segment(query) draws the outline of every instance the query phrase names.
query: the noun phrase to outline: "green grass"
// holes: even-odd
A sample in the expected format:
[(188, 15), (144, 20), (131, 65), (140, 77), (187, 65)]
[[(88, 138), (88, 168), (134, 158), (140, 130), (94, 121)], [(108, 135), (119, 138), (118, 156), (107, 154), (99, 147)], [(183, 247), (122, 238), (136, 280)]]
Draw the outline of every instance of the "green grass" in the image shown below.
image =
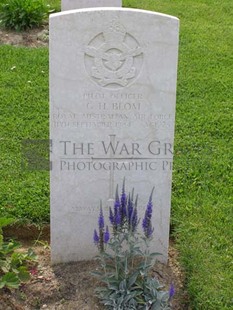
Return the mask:
[[(233, 113), (233, 77), (233, 42), (232, 38), (233, 28), (233, 0), (218, 1), (214, 0), (139, 0), (122, 1), (125, 6), (153, 10), (179, 17), (181, 21), (177, 101), (172, 208), (172, 219), (173, 231), (180, 254), (180, 260), (186, 270), (187, 284), (193, 310), (216, 310), (233, 309), (233, 250), (232, 246), (233, 236), (233, 174), (232, 163), (233, 145), (232, 141), (233, 125), (232, 119)], [(31, 49), (0, 46), (0, 101), (1, 105), (0, 124), (0, 164), (1, 170), (0, 195), (1, 211), (5, 214), (11, 214), (38, 223), (49, 221), (49, 207), (48, 172), (32, 172), (22, 171), (20, 167), (21, 157), (21, 139), (48, 139), (48, 49)]]
[(0, 46), (0, 100), (1, 104), (0, 125), (0, 169), (1, 173), (0, 190), (0, 203), (2, 213), (10, 214), (39, 223), (49, 221), (49, 179), (48, 172), (38, 171), (26, 171), (21, 168), (21, 141), (24, 139), (48, 139), (49, 124), (48, 117), (49, 106), (48, 99), (48, 49), (38, 49), (18, 48), (7, 46)]
[(51, 9), (55, 9), (56, 12), (59, 12), (61, 9), (61, 0), (45, 0), (45, 3), (49, 5), (50, 5)]
[[(152, 8), (165, 13), (179, 16), (181, 24), (176, 124), (172, 208), (172, 221), (179, 251), (181, 261), (185, 267), (187, 276), (187, 285), (191, 299), (192, 309), (209, 310), (233, 309), (233, 249), (232, 245), (233, 237), (232, 229), (233, 225), (233, 184), (232, 161), (233, 147), (232, 142), (233, 124), (232, 120), (233, 112), (232, 100), (233, 96), (233, 80), (232, 76), (233, 68), (232, 42), (233, 24), (233, 1), (186, 1), (146, 1), (144, 8)], [(130, 2), (134, 7), (134, 2)]]

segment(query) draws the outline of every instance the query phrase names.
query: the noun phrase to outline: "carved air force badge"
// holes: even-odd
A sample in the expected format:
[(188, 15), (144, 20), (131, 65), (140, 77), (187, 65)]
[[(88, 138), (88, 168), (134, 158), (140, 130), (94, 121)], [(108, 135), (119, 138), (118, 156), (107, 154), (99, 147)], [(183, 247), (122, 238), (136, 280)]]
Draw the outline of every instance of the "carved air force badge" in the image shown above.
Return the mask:
[(126, 30), (116, 19), (107, 26), (105, 31), (96, 35), (85, 48), (85, 66), (88, 73), (92, 80), (102, 87), (113, 89), (118, 89), (126, 86), (132, 83), (138, 76), (141, 70), (143, 59), (143, 52), (137, 40), (130, 34)]

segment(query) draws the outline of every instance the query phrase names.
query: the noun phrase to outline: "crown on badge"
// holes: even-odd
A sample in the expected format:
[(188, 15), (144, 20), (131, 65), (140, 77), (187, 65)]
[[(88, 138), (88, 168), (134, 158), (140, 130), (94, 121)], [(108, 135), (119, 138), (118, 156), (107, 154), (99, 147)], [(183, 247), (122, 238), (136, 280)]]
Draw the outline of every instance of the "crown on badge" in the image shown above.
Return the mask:
[(113, 41), (117, 42), (118, 41), (122, 42), (126, 34), (126, 30), (123, 25), (121, 25), (118, 21), (114, 20), (115, 21), (111, 21), (107, 26), (107, 28), (104, 32), (104, 36), (107, 41)]

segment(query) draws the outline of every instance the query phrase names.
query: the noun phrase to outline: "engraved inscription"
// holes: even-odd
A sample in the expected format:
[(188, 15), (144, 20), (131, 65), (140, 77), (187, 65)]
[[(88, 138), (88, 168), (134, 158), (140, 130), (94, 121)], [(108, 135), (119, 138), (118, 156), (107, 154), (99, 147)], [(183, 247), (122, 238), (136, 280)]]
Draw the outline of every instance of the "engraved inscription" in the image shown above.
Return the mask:
[(142, 66), (143, 54), (141, 47), (135, 38), (130, 34), (126, 30), (117, 20), (113, 20), (109, 25), (106, 25), (106, 30), (102, 33), (100, 33), (91, 40), (85, 50), (85, 63), (86, 69), (90, 77), (99, 85), (105, 88), (115, 89), (122, 88), (126, 86), (136, 79), (140, 72)]
[(88, 109), (82, 113), (73, 113), (58, 111), (52, 115), (52, 126), (56, 128), (83, 128), (87, 129), (100, 128), (108, 128), (112, 129), (117, 128), (127, 128), (131, 127), (134, 121), (140, 122), (141, 126), (147, 128), (168, 129), (172, 128), (173, 123), (171, 114), (147, 114), (138, 112), (136, 108), (140, 109), (140, 104), (136, 105), (132, 104), (131, 109), (125, 109), (125, 105), (119, 105), (115, 103), (110, 104), (100, 103), (96, 105), (96, 109), (97, 110), (93, 111), (94, 105), (87, 103), (86, 108)]

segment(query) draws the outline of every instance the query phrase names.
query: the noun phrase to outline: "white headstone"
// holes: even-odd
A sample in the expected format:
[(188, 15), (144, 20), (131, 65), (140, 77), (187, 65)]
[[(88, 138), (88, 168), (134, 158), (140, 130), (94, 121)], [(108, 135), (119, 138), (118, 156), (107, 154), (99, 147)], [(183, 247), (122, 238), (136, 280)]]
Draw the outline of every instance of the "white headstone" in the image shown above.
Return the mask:
[(61, 0), (61, 10), (64, 11), (69, 10), (86, 8), (99, 7), (121, 7), (122, 5), (122, 0)]
[(51, 243), (53, 263), (90, 259), (97, 253), (93, 241), (93, 231), (97, 226), (97, 220), (99, 213), (99, 200), (103, 201), (106, 222), (108, 218), (108, 206), (112, 204), (117, 183), (120, 187), (125, 176), (127, 189), (135, 188), (135, 192), (139, 194), (139, 217), (143, 217), (145, 209), (152, 187), (155, 186), (153, 219), (154, 239), (151, 250), (162, 253), (161, 260), (165, 262), (168, 254), (173, 148), (175, 112), (178, 47), (178, 34), (179, 20), (174, 17), (148, 11), (117, 8), (103, 8), (72, 11), (50, 15), (50, 136), (53, 142), (51, 181)]

